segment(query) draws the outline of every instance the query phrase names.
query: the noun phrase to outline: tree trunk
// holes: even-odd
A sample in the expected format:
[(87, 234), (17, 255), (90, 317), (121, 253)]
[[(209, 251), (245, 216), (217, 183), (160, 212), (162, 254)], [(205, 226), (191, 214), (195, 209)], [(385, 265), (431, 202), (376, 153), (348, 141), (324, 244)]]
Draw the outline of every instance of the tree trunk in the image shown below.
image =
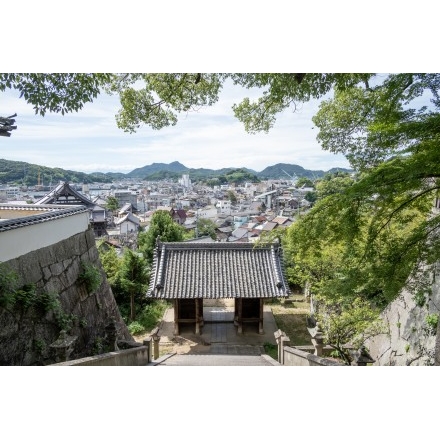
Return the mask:
[(134, 321), (135, 319), (135, 310), (134, 297), (134, 293), (131, 293), (130, 302), (130, 317), (131, 321)]

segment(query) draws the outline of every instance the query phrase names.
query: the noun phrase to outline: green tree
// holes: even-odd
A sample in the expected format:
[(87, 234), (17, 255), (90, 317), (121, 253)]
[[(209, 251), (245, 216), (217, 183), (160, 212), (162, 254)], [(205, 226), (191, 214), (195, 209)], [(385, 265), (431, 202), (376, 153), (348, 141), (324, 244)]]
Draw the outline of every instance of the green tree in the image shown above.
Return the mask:
[(228, 200), (233, 204), (236, 204), (237, 202), (237, 198), (235, 193), (234, 192), (234, 191), (229, 190), (227, 193)]
[[(376, 259), (375, 270), (383, 274), (388, 273), (390, 279), (383, 288), (395, 294), (398, 286), (402, 287), (420, 265), (437, 261), (440, 257), (440, 244), (438, 238), (440, 217), (432, 208), (440, 188), (440, 150), (438, 146), (440, 138), (440, 102), (438, 94), (440, 74), (395, 74), (376, 81), (374, 85), (367, 84), (335, 92), (334, 98), (323, 102), (314, 120), (319, 129), (318, 139), (324, 149), (337, 153), (344, 153), (357, 173), (356, 179), (343, 190), (333, 201), (333, 207), (328, 203), (324, 215), (339, 219), (335, 225), (338, 234), (347, 236), (362, 249), (363, 261), (370, 265)], [(426, 105), (427, 99), (419, 100), (430, 95), (430, 105)]]
[[(377, 214), (372, 205), (361, 208), (344, 192), (332, 194), (318, 200), (312, 209), (288, 228), (283, 238), (288, 258), (288, 272), (296, 284), (310, 286), (312, 292), (330, 296), (335, 291), (353, 298), (358, 296), (371, 301), (378, 306), (384, 306), (394, 299), (408, 280), (412, 277), (414, 271), (417, 267), (417, 262), (424, 252), (424, 246), (413, 245), (412, 240), (421, 234), (420, 226), (424, 223), (425, 214), (414, 209), (396, 215), (393, 222), (387, 225), (374, 240), (373, 246), (370, 235), (376, 230)], [(356, 185), (352, 184), (346, 192)]]
[(66, 113), (80, 110), (86, 102), (92, 102), (102, 90), (103, 86), (111, 82), (113, 75), (101, 73), (88, 74), (76, 73), (54, 73), (50, 74), (36, 73), (0, 73), (0, 91), (4, 91), (7, 89), (17, 89), (20, 93), (20, 97), (23, 97), (28, 103), (32, 104), (36, 114), (44, 116), (46, 112)]
[(370, 302), (360, 298), (353, 299), (342, 296), (335, 296), (331, 299), (327, 298), (321, 305), (317, 314), (317, 318), (321, 329), (324, 334), (324, 343), (329, 345), (335, 349), (339, 358), (343, 360), (346, 365), (351, 365), (353, 360), (350, 347), (358, 351), (367, 341), (367, 340), (379, 334), (386, 332), (386, 328), (380, 317), (380, 309), (373, 307)]
[(9, 89), (18, 89), (25, 100), (33, 105), (36, 113), (43, 115), (48, 111), (64, 113), (81, 109), (85, 103), (91, 101), (103, 90), (120, 96), (121, 108), (116, 116), (117, 126), (127, 132), (134, 132), (143, 125), (157, 129), (176, 124), (180, 113), (199, 111), (201, 107), (214, 105), (218, 100), (220, 91), (227, 80), (237, 87), (249, 89), (262, 89), (262, 96), (255, 101), (251, 101), (247, 98), (232, 107), (234, 114), (244, 125), (246, 131), (250, 133), (269, 130), (275, 123), (277, 114), (287, 109), (294, 108), (299, 103), (322, 97), (332, 90), (344, 90), (360, 83), (366, 83), (375, 75), (368, 73), (292, 73), (147, 73), (93, 74), (48, 74), (27, 73), (23, 74), (0, 74), (0, 92)]
[(102, 240), (97, 246), (100, 259), (103, 269), (110, 284), (113, 287), (117, 279), (118, 274), (121, 266), (121, 258), (119, 258), (114, 247), (108, 247), (108, 249)]
[(249, 182), (256, 183), (260, 182), (260, 179), (254, 174), (253, 174), (242, 168), (243, 169), (235, 169), (228, 172), (225, 175), (227, 182), (232, 183), (240, 183)]
[(247, 98), (233, 106), (233, 112), (244, 125), (247, 132), (268, 131), (275, 123), (277, 114), (287, 109), (294, 108), (299, 103), (322, 97), (332, 90), (344, 90), (360, 83), (366, 83), (375, 75), (370, 73), (226, 73), (161, 73), (79, 74), (67, 73), (61, 74), (13, 73), (0, 75), (0, 92), (9, 89), (18, 89), (25, 100), (33, 105), (36, 113), (43, 115), (48, 111), (64, 113), (81, 109), (85, 103), (91, 101), (105, 89), (108, 93), (120, 95), (121, 108), (116, 117), (117, 126), (128, 132), (134, 132), (143, 125), (157, 129), (176, 124), (180, 113), (199, 111), (201, 107), (214, 105), (218, 100), (220, 92), (225, 82), (229, 81), (235, 86), (250, 89), (260, 88), (263, 96), (252, 102)]
[(148, 287), (149, 275), (147, 268), (147, 262), (142, 256), (129, 249), (126, 249), (122, 260), (120, 270), (118, 274), (119, 281), (125, 293), (129, 295), (130, 301), (130, 320), (133, 321), (136, 319), (136, 306), (142, 306), (145, 302), (145, 293)]
[(334, 88), (338, 90), (347, 88), (368, 80), (374, 75), (365, 73), (353, 74), (315, 73), (299, 74), (269, 73), (232, 73), (228, 74), (216, 73), (159, 73), (155, 74), (123, 74), (115, 75), (107, 89), (111, 93), (119, 94), (122, 107), (116, 118), (118, 126), (128, 132), (134, 132), (145, 124), (157, 130), (177, 123), (179, 113), (198, 110), (203, 106), (210, 106), (217, 102), (225, 81), (231, 81), (234, 85), (249, 89), (254, 88), (262, 88), (262, 96), (253, 102), (246, 98), (240, 103), (233, 106), (234, 113), (248, 132), (267, 131), (274, 125), (277, 114), (289, 108), (295, 108), (295, 104), (323, 96)]
[(147, 231), (140, 232), (138, 235), (138, 248), (144, 255), (146, 260), (150, 265), (153, 261), (154, 250), (157, 238), (160, 237), (161, 241), (166, 242), (183, 241), (185, 232), (184, 228), (175, 222), (167, 211), (158, 210), (152, 215), (149, 227)]
[(306, 177), (301, 177), (295, 182), (295, 186), (296, 188), (309, 187), (314, 187), (314, 184), (312, 180)]
[(310, 191), (309, 193), (308, 191), (304, 197), (304, 199), (308, 201), (308, 202), (312, 204), (316, 202), (317, 198), (317, 192), (315, 191)]
[(201, 236), (210, 236), (214, 241), (217, 237), (216, 230), (216, 225), (212, 220), (208, 219), (200, 218), (202, 219), (198, 219), (197, 223), (198, 235)]
[(347, 173), (336, 173), (334, 174), (326, 174), (323, 178), (316, 181), (315, 185), (317, 194), (317, 198), (321, 199), (333, 194), (340, 194), (344, 192), (349, 187), (354, 183), (354, 179)]
[(117, 198), (113, 196), (108, 196), (106, 200), (106, 208), (111, 211), (115, 211), (118, 210), (119, 206), (119, 202)]

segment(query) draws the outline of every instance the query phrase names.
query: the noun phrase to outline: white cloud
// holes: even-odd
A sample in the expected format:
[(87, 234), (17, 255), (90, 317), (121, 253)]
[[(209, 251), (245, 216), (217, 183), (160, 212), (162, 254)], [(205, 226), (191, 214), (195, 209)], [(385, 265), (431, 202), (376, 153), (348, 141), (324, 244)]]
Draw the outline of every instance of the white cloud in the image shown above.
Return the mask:
[(17, 92), (6, 92), (1, 95), (0, 113), (17, 112), (17, 128), (10, 138), (0, 138), (0, 157), (48, 166), (87, 172), (100, 171), (119, 171), (124, 173), (155, 162), (169, 163), (176, 160), (191, 168), (204, 168), (245, 167), (260, 171), (266, 167), (280, 162), (300, 165), (307, 169), (326, 170), (335, 166), (348, 167), (348, 163), (343, 156), (336, 156), (322, 150), (315, 138), (317, 130), (312, 130), (313, 124), (311, 118), (318, 108), (318, 102), (305, 103), (295, 110), (288, 110), (278, 116), (275, 126), (268, 133), (248, 134), (234, 116), (231, 107), (233, 103), (238, 103), (245, 95), (253, 99), (260, 95), (261, 90), (242, 90), (227, 85), (221, 93), (220, 100), (211, 107), (180, 115), (177, 125), (157, 131), (147, 127), (141, 127), (136, 134), (128, 134), (117, 128), (115, 118), (119, 105), (117, 96), (101, 95), (92, 103), (87, 103), (80, 112), (65, 115), (49, 114), (43, 117), (34, 114), (32, 107), (19, 98)]

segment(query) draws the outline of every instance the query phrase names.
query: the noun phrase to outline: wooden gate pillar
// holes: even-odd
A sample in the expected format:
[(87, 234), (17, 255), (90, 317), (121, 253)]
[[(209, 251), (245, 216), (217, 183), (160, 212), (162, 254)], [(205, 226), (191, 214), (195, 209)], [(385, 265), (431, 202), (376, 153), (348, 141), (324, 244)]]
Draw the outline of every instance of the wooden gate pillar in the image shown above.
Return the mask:
[(243, 332), (243, 312), (243, 303), (242, 298), (238, 298), (237, 300), (238, 312), (238, 320), (237, 318), (238, 324), (237, 333), (240, 334), (244, 333)]
[(264, 334), (263, 319), (264, 313), (263, 315), (264, 307), (264, 302), (263, 298), (260, 298), (259, 318), (259, 334)]
[(195, 299), (195, 333), (196, 335), (200, 335), (200, 321), (199, 317), (200, 313), (199, 309), (200, 307), (199, 300), (197, 299)]
[(180, 300), (176, 299), (174, 301), (174, 334), (175, 336), (179, 335), (180, 331), (179, 330), (179, 301)]

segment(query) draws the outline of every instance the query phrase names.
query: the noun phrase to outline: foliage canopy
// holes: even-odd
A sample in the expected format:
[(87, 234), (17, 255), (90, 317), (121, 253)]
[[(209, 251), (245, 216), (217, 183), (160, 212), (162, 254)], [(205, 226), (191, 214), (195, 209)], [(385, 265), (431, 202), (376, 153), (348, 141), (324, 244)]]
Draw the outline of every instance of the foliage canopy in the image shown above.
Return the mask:
[(161, 241), (166, 242), (183, 241), (185, 232), (185, 229), (174, 221), (168, 211), (158, 210), (152, 215), (149, 227), (147, 231), (140, 232), (138, 235), (138, 245), (139, 249), (144, 255), (147, 261), (150, 266), (153, 261), (154, 250), (157, 238), (160, 237)]
[[(403, 287), (408, 287), (416, 294), (426, 288), (422, 268), (440, 259), (440, 215), (433, 205), (439, 196), (440, 172), (439, 128), (440, 124), (438, 88), (440, 84), (440, 74), (397, 74), (376, 77), (343, 89), (335, 89), (333, 97), (323, 101), (317, 114), (313, 119), (319, 130), (317, 139), (325, 150), (346, 155), (355, 172), (354, 176), (339, 173), (316, 182), (318, 202), (309, 213), (289, 228), (284, 238), (290, 259), (289, 273), (292, 282), (308, 286), (327, 308), (338, 298), (339, 316), (356, 316), (350, 305), (362, 301), (380, 309), (397, 297)], [(329, 326), (325, 330), (330, 340), (332, 330)]]
[(36, 114), (44, 116), (46, 112), (52, 112), (64, 114), (70, 112), (80, 110), (85, 103), (93, 101), (101, 91), (103, 86), (111, 81), (113, 75), (101, 73), (53, 73), (49, 74), (37, 73), (0, 73), (0, 91), (4, 91), (7, 89), (17, 89), (20, 93), (20, 97), (23, 97), (28, 103), (32, 104)]

